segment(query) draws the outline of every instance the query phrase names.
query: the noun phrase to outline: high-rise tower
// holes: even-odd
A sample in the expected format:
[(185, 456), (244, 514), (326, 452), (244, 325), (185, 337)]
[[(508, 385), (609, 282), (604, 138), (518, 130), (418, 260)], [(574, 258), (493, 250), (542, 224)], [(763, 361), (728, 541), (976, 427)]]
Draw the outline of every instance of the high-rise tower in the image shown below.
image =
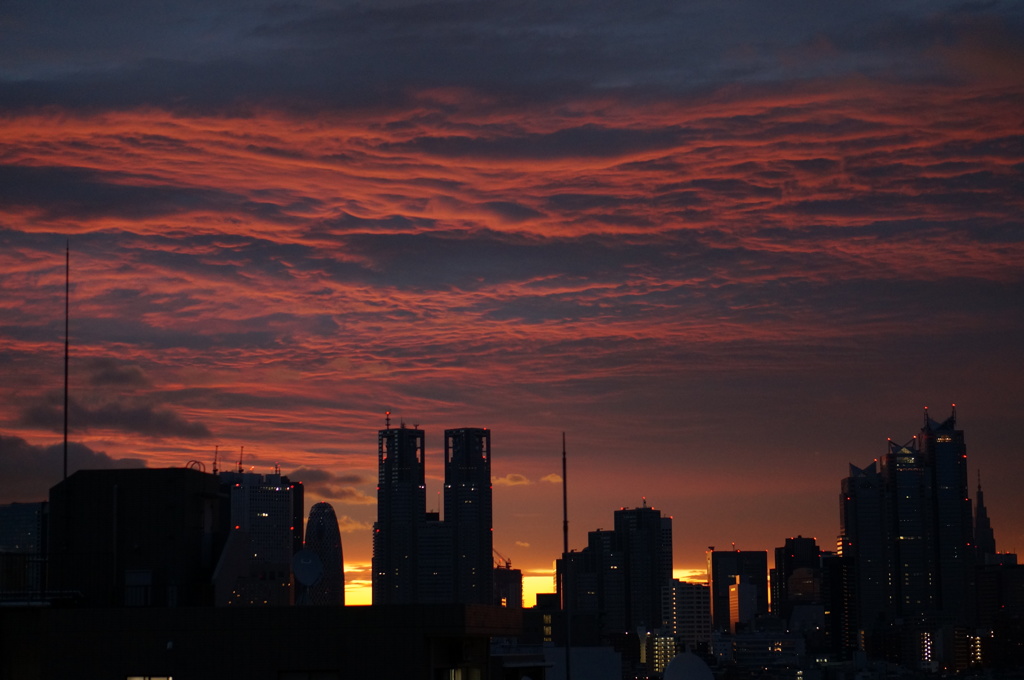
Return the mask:
[(319, 502), (312, 506), (306, 526), (305, 537), (305, 548), (317, 556), (322, 567), (322, 574), (316, 582), (308, 587), (306, 594), (306, 603), (313, 605), (345, 605), (345, 587), (342, 543), (335, 511), (329, 503)]
[(770, 572), (771, 598), (771, 612), (788, 622), (796, 607), (802, 605), (813, 605), (821, 603), (822, 581), (821, 552), (814, 538), (798, 536), (785, 539), (785, 546), (775, 548), (775, 568)]
[(582, 614), (599, 614), (602, 631), (609, 636), (635, 635), (639, 629), (651, 632), (670, 628), (674, 623), (665, 620), (663, 606), (664, 589), (672, 587), (672, 519), (661, 515), (661, 511), (645, 506), (640, 508), (622, 508), (614, 513), (615, 531), (596, 530), (588, 533), (588, 546), (579, 552), (564, 553), (557, 566), (564, 589), (564, 597), (573, 611)]
[(294, 483), (277, 471), (272, 474), (227, 471), (220, 473), (219, 480), (230, 496), (230, 533), (217, 575), (217, 604), (282, 606), (294, 603), (294, 586), (291, 569), (293, 556), (297, 549), (296, 535), (301, 539), (303, 519), (301, 512), (301, 484)]
[(372, 571), (373, 604), (405, 604), (418, 602), (418, 543), (426, 520), (425, 463), (425, 438), (423, 430), (406, 428), (403, 423), (397, 428), (388, 427), (378, 432), (378, 490), (377, 521), (374, 525)]
[(841, 542), (847, 622), (845, 636), (847, 646), (860, 646), (861, 641), (890, 638), (890, 629), (897, 624), (907, 630), (914, 626), (914, 636), (929, 655), (931, 641), (940, 628), (966, 625), (971, 622), (974, 563), (972, 516), (967, 484), (966, 455), (963, 431), (956, 429), (955, 405), (950, 417), (940, 423), (930, 418), (926, 409), (920, 434), (901, 446), (889, 439), (886, 452), (876, 464), (862, 470), (851, 466), (851, 476), (843, 481), (841, 500)]
[(426, 603), (491, 603), (494, 597), (492, 543), (492, 495), (490, 473), (491, 449), (490, 431), (478, 427), (445, 430), (444, 518), (439, 512), (426, 512), (424, 431), (404, 427), (388, 428), (378, 433), (378, 521), (374, 524), (373, 604)]
[(633, 631), (641, 629), (653, 632), (663, 628), (662, 611), (662, 589), (671, 586), (673, 578), (672, 521), (670, 517), (663, 517), (658, 510), (648, 507), (645, 502), (643, 507), (617, 510), (614, 514), (615, 535), (624, 559), (624, 589), (627, 630)]
[(973, 544), (973, 521), (967, 474), (967, 456), (963, 430), (956, 429), (956, 406), (954, 403), (950, 417), (940, 423), (931, 419), (925, 409), (924, 422), (919, 438), (924, 463), (930, 468), (932, 492), (931, 504), (934, 509), (933, 529), (935, 536), (938, 606), (941, 618), (951, 622), (965, 623), (970, 615), (975, 555)]
[(840, 629), (843, 647), (856, 649), (860, 633), (869, 622), (878, 621), (890, 615), (892, 606), (888, 575), (890, 569), (888, 535), (884, 530), (885, 505), (884, 484), (876, 463), (862, 469), (849, 464), (849, 476), (842, 481), (840, 500), (840, 530), (839, 545), (842, 567), (841, 590), (842, 609)]
[(490, 603), (493, 599), (492, 495), (490, 469), (491, 455), (489, 430), (475, 428), (445, 430), (445, 461), (444, 524), (452, 526), (452, 548), (454, 552), (454, 598), (459, 603)]

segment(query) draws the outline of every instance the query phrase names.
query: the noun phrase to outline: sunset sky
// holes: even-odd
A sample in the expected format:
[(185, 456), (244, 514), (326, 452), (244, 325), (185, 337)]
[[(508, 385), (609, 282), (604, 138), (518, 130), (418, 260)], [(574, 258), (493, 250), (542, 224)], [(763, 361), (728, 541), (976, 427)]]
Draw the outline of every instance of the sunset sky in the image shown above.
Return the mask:
[(954, 403), (967, 441), (972, 490), (979, 470), (1000, 551), (1024, 550), (1024, 3), (1008, 1), (760, 2), (745, 0), (544, 2), (255, 0), (148, 2), (14, 0), (0, 6), (0, 504), (42, 500), (61, 475), (65, 244), (71, 249), (71, 467), (204, 465), (237, 466), (269, 474), (275, 465), (305, 483), (307, 502), (330, 501), (341, 521), (352, 602), (365, 595), (375, 514), (376, 438), (386, 412), (426, 431), (430, 506), (441, 489), (443, 429), (486, 426), (492, 430), (496, 550), (544, 584), (561, 547), (561, 432), (568, 438), (571, 548), (584, 548), (588, 530), (611, 527), (613, 510), (647, 503), (674, 517), (675, 567), (701, 568), (706, 547), (770, 550), (799, 533), (835, 547), (840, 479), (919, 430), (925, 406), (941, 421)]

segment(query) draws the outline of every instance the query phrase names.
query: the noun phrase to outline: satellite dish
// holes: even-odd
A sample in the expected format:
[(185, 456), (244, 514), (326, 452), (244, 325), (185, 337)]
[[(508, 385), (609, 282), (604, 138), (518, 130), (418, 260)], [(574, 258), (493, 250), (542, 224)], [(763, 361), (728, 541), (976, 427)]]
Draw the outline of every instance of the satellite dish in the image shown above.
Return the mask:
[(324, 570), (323, 563), (316, 553), (308, 549), (302, 549), (295, 554), (293, 558), (293, 572), (298, 582), (303, 586), (310, 587), (316, 584), (321, 580)]

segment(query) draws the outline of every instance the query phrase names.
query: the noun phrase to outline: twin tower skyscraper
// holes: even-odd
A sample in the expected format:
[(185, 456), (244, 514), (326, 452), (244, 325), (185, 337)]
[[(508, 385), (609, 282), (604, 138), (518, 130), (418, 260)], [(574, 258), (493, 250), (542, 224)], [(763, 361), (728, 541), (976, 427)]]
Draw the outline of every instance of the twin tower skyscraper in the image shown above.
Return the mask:
[(444, 431), (444, 515), (426, 510), (425, 432), (417, 427), (390, 427), (390, 422), (378, 435), (378, 513), (373, 532), (372, 589), (374, 605), (436, 603), (488, 604), (493, 601), (491, 450), (490, 430), (482, 428), (449, 429)]

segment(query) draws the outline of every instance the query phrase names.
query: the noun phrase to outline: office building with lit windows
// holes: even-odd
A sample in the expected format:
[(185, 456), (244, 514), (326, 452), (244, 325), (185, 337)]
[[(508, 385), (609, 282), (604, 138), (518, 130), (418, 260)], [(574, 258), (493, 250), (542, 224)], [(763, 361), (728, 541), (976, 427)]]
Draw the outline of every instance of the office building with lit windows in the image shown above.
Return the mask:
[(663, 588), (663, 617), (671, 633), (677, 637), (682, 645), (701, 650), (706, 649), (711, 636), (710, 590), (707, 584), (686, 582), (674, 579), (671, 585)]
[(301, 545), (303, 519), (302, 506), (302, 486), (277, 472), (266, 475), (240, 471), (220, 473), (220, 480), (229, 495), (230, 513), (230, 532), (216, 574), (217, 605), (281, 606), (294, 604), (294, 582), (292, 572), (292, 558)]

